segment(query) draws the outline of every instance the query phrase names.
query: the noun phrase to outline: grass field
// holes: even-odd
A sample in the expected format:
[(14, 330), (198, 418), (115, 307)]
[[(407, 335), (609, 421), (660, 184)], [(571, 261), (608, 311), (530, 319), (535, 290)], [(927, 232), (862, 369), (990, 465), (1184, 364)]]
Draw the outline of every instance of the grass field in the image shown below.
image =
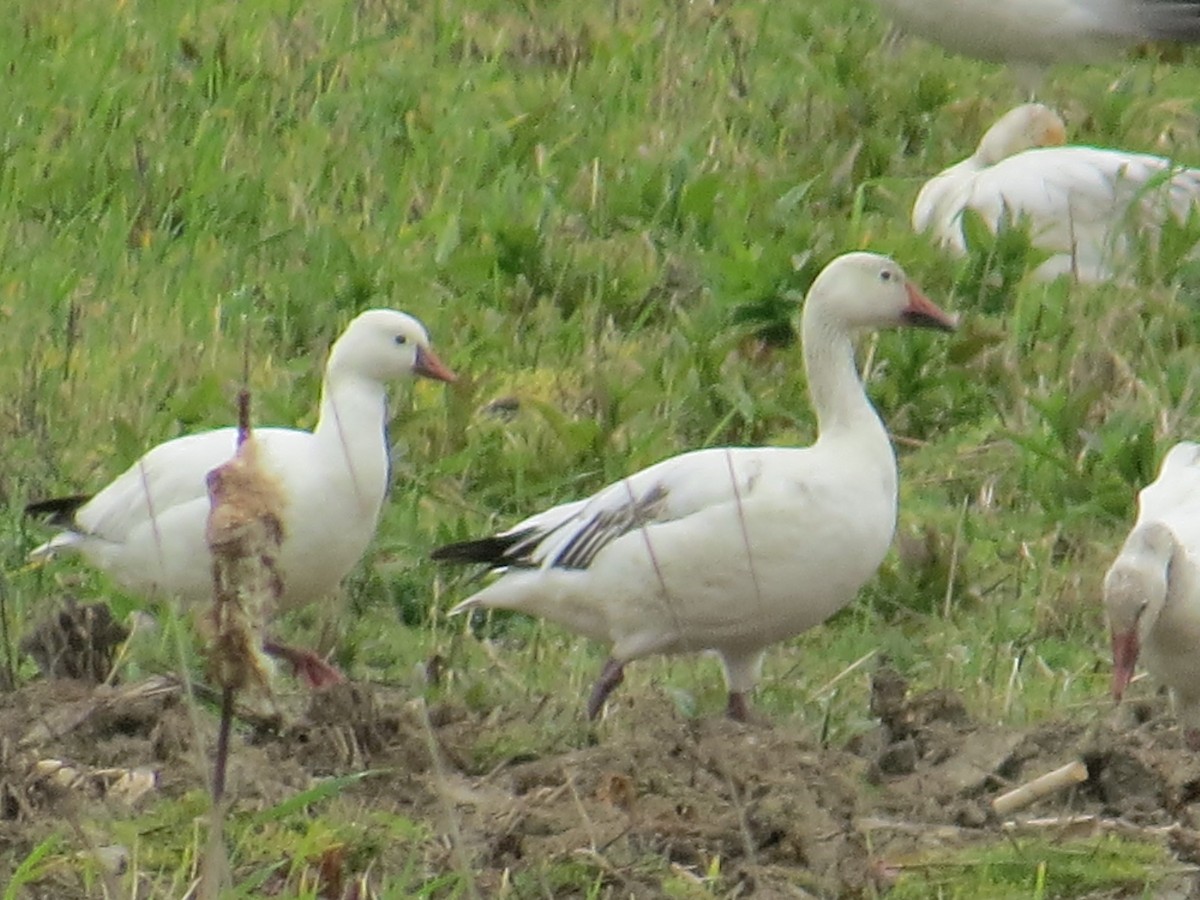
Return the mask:
[[(1085, 720), (1107, 713), (1108, 660), (1098, 583), (1134, 515), (1134, 496), (1173, 441), (1196, 435), (1200, 278), (1171, 248), (1145, 261), (1136, 286), (1038, 285), (1020, 277), (1038, 263), (1019, 239), (1002, 240), (961, 262), (945, 258), (907, 227), (908, 206), (923, 179), (968, 153), (987, 124), (1022, 97), (1008, 73), (915, 43), (892, 49), (868, 0), (707, 3), (260, 0), (169, 4), (138, 0), (15, 0), (0, 23), (6, 89), (0, 99), (0, 576), (7, 672), (23, 683), (35, 674), (13, 647), (59, 596), (106, 597), (121, 616), (137, 606), (80, 565), (28, 569), (24, 556), (44, 535), (20, 514), (27, 500), (99, 486), (163, 438), (230, 422), (246, 342), (258, 421), (312, 426), (324, 351), (352, 314), (371, 305), (401, 308), (424, 320), (443, 359), (464, 377), (452, 389), (426, 383), (395, 393), (396, 482), (374, 546), (336, 615), (336, 661), (356, 677), (409, 684), (414, 668), (438, 654), (450, 674), (429, 698), (454, 696), (476, 711), (551, 704), (537, 727), (499, 729), (482, 758), (564, 751), (587, 740), (579, 712), (604, 650), (532, 621), (502, 616), (480, 627), (499, 643), (487, 648), (443, 613), (468, 590), (467, 578), (425, 560), (431, 547), (498, 527), (684, 449), (728, 443), (805, 444), (815, 435), (793, 333), (799, 299), (821, 266), (842, 251), (863, 247), (893, 255), (936, 302), (963, 315), (956, 337), (888, 333), (864, 346), (869, 389), (897, 443), (902, 481), (899, 538), (881, 573), (835, 621), (770, 652), (756, 703), (773, 721), (793, 723), (837, 746), (872, 726), (862, 671), (822, 688), (876, 647), (919, 689), (955, 688), (978, 721), (1022, 727), (1061, 715)], [(1149, 52), (1107, 68), (1059, 68), (1041, 98), (1063, 111), (1073, 139), (1200, 160), (1200, 77), (1191, 54)], [(234, 821), (233, 862), (244, 887), (289, 833), (315, 847), (361, 828), (332, 805)], [(669, 693), (690, 716), (719, 716), (723, 689), (715, 660), (688, 657), (633, 665), (622, 694)], [(141, 863), (166, 897), (183, 892), (200, 809), (193, 795), (139, 813), (160, 835)], [(37, 878), (79, 850), (70, 829), (0, 857), (0, 897), (38, 897)], [(125, 677), (195, 665), (193, 644), (168, 627), (133, 653)], [(512, 896), (627, 896), (589, 869), (561, 869)], [(472, 896), (468, 882), (380, 868), (381, 896)], [(371, 841), (402, 843), (441, 826), (397, 819), (370, 825)], [(283, 628), (313, 644), (329, 615), (320, 610), (293, 615)], [(693, 890), (660, 881), (675, 896), (737, 896), (716, 870)], [(488, 413), (488, 403), (516, 397), (515, 416)], [(286, 890), (313, 897), (318, 889), (297, 875)], [(1137, 847), (1112, 867), (1125, 885)], [(950, 883), (944, 896), (984, 896)]]

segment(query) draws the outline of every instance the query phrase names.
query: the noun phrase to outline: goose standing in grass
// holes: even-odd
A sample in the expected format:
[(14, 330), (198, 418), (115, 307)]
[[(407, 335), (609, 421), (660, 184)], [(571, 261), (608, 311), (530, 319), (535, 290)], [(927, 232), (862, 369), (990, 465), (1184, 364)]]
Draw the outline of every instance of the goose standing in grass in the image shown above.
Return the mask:
[(1113, 662), (1112, 692), (1119, 702), (1141, 658), (1152, 676), (1169, 688), (1189, 746), (1200, 750), (1200, 443), (1184, 442), (1175, 445), (1164, 459), (1157, 479), (1140, 492), (1138, 519), (1104, 580), (1104, 600), (1110, 625)]
[[(386, 383), (414, 375), (450, 382), (456, 378), (432, 350), (425, 328), (415, 318), (397, 311), (376, 308), (355, 317), (331, 349), (324, 377), (318, 422), (313, 432), (282, 428), (255, 429), (264, 467), (279, 480), (286, 498), (283, 541), (278, 562), (283, 578), (282, 606), (303, 606), (328, 596), (363, 555), (375, 531), (389, 480), (389, 448), (386, 441)], [(152, 597), (175, 596), (188, 605), (207, 602), (212, 596), (212, 571), (204, 533), (210, 506), (206, 474), (234, 456), (238, 430), (231, 427), (184, 436), (156, 446), (94, 496), (77, 496), (32, 503), (26, 513), (45, 516), (66, 529), (30, 553), (37, 560), (65, 551), (77, 552), (127, 590)], [(340, 679), (339, 673), (310, 652), (272, 643), (265, 650), (290, 662), (300, 676), (315, 686)]]
[(988, 61), (1010, 63), (1026, 86), (1034, 86), (1044, 68), (1058, 62), (1100, 62), (1135, 44), (1155, 40), (1194, 42), (1200, 40), (1200, 2), (1169, 0), (875, 0), (900, 29), (938, 44), (950, 51)]
[(905, 325), (953, 330), (955, 321), (922, 295), (893, 260), (861, 251), (837, 258), (820, 273), (808, 293), (802, 316), (804, 365), (819, 427), (819, 439), (809, 448), (712, 448), (677, 455), (602, 489), (592, 497), (540, 512), (499, 535), (441, 547), (432, 556), (439, 560), (482, 563), (503, 572), (496, 581), (457, 605), (451, 614), (478, 608), (504, 608), (540, 616), (612, 647), (588, 703), (587, 714), (593, 719), (622, 678), (625, 664), (648, 655), (714, 650), (724, 663), (730, 717), (744, 721), (766, 647), (818, 625), (849, 602), (877, 569), (892, 541), (897, 507), (897, 464), (887, 432), (866, 395), (855, 365), (851, 336), (857, 331)]
[(1041, 104), (1026, 104), (1009, 111), (986, 132), (974, 154), (931, 179), (920, 191), (912, 209), (912, 225), (918, 232), (929, 232), (941, 246), (962, 255), (966, 250), (962, 219), (966, 209), (975, 210), (994, 233), (1003, 223), (1027, 220), (1033, 245), (1053, 255), (1034, 272), (1036, 277), (1047, 281), (1065, 273), (1085, 282), (1109, 281), (1126, 270), (1139, 250), (1154, 248), (1158, 234), (1168, 218), (1184, 223), (1200, 201), (1200, 170), (1177, 167), (1168, 159), (1146, 154), (1083, 146), (1063, 146), (1066, 131), (1059, 116)]

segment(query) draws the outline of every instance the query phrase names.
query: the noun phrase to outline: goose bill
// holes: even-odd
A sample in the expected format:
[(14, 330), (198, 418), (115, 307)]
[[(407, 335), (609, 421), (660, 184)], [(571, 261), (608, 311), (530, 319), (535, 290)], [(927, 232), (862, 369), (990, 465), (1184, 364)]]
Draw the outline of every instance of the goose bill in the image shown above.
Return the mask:
[(1113, 659), (1112, 692), (1114, 700), (1120, 701), (1132, 678), (1140, 649), (1137, 631), (1133, 629), (1126, 632), (1112, 634), (1111, 640)]
[(416, 361), (412, 371), (421, 376), (449, 383), (455, 382), (457, 377), (439, 358), (434, 351), (428, 348), (423, 347), (418, 349), (416, 356)]
[(901, 314), (905, 324), (916, 327), (939, 329), (950, 332), (955, 331), (957, 327), (957, 317), (952, 316), (941, 309), (924, 295), (917, 287), (910, 283), (905, 285), (908, 296), (909, 303), (904, 309)]

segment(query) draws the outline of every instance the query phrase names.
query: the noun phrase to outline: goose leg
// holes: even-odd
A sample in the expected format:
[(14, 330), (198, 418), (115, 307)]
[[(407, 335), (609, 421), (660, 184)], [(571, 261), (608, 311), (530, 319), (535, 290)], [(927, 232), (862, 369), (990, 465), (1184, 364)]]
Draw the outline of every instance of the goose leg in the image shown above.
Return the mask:
[(604, 664), (599, 677), (594, 686), (587, 704), (587, 715), (589, 720), (595, 720), (611, 692), (622, 683), (624, 676), (624, 663), (610, 657)]
[(738, 691), (730, 691), (728, 695), (727, 710), (727, 716), (734, 721), (745, 723), (749, 720), (750, 712), (750, 704), (745, 693)]
[(1185, 743), (1189, 750), (1200, 751), (1200, 729), (1196, 728), (1186, 728), (1184, 732)]
[(728, 717), (738, 722), (746, 722), (750, 719), (751, 709), (749, 697), (759, 677), (764, 653), (758, 649), (745, 652), (719, 651), (724, 665), (726, 683), (728, 691), (727, 712)]
[(268, 640), (262, 643), (262, 650), (269, 655), (284, 660), (292, 667), (293, 674), (311, 689), (317, 689), (346, 681), (345, 677), (337, 668), (326, 662), (313, 652)]

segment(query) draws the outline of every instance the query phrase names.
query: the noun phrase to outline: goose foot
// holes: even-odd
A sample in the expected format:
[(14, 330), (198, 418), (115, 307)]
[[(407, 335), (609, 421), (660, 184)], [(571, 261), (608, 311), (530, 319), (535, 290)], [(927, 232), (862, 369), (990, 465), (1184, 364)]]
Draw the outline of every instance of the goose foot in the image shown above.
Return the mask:
[(750, 718), (750, 705), (745, 693), (732, 691), (728, 693), (727, 710), (727, 716), (731, 719), (738, 722), (747, 723)]
[(283, 660), (291, 666), (294, 675), (311, 689), (315, 690), (334, 684), (345, 682), (346, 678), (338, 669), (322, 659), (314, 652), (271, 641), (263, 641), (262, 650), (269, 655)]
[(589, 720), (596, 720), (608, 697), (615, 688), (621, 684), (624, 678), (624, 664), (615, 659), (610, 657), (604, 664), (599, 677), (592, 691), (587, 704), (587, 715)]

